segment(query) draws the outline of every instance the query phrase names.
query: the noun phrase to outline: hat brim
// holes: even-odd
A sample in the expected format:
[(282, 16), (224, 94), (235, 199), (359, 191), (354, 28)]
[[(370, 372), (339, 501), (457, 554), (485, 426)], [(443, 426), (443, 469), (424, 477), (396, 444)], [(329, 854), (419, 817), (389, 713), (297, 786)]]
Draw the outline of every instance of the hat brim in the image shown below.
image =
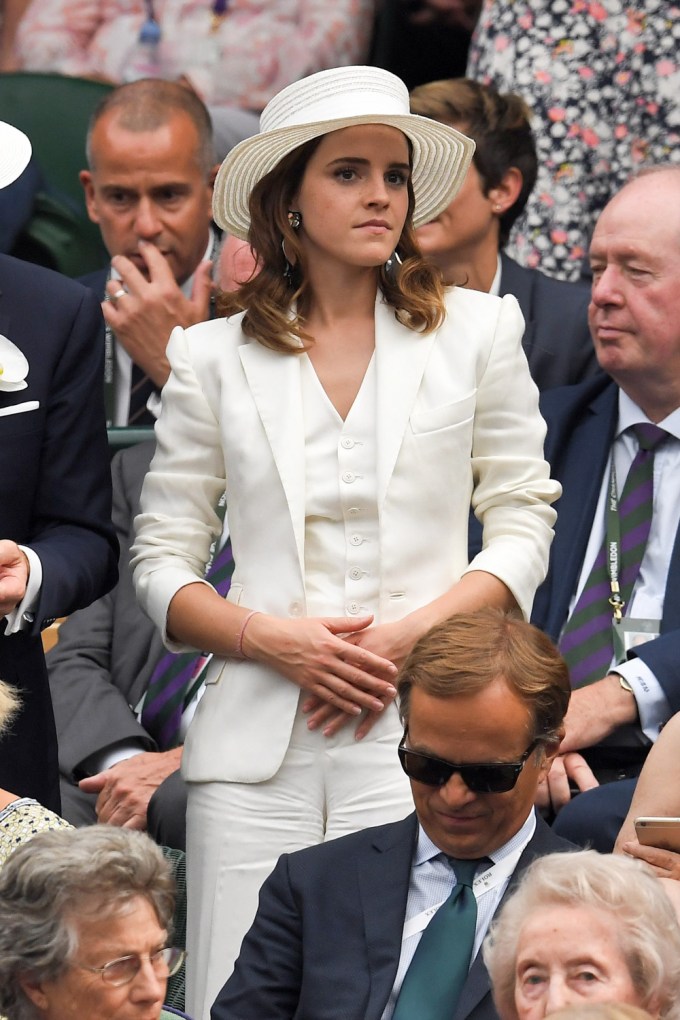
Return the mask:
[(249, 200), (255, 185), (287, 155), (306, 142), (333, 131), (362, 124), (380, 124), (394, 127), (402, 131), (412, 143), (412, 183), (415, 199), (413, 222), (416, 227), (430, 221), (451, 203), (463, 182), (475, 149), (474, 141), (450, 126), (412, 114), (379, 116), (365, 115), (315, 122), (271, 130), (244, 140), (231, 150), (220, 167), (215, 182), (213, 198), (213, 218), (220, 227), (239, 238), (247, 241), (250, 223)]
[(32, 148), (28, 137), (20, 130), (0, 120), (0, 188), (4, 188), (15, 181), (23, 172), (30, 160)]

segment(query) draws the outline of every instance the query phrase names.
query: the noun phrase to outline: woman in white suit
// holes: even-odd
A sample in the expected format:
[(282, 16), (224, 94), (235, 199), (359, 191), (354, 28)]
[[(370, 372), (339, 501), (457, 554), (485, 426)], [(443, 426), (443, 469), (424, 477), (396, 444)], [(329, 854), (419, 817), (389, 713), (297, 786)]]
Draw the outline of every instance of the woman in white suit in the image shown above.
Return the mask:
[[(231, 150), (215, 181), (214, 217), (225, 230), (250, 242), (259, 255), (259, 273), (224, 301), (228, 318), (173, 332), (167, 352), (172, 367), (156, 432), (158, 449), (144, 488), (133, 559), (138, 595), (174, 650), (203, 649), (214, 655), (184, 749), (183, 770), (189, 785), (189, 1012), (202, 1018), (228, 975), (255, 910), (257, 889), (281, 853), (407, 814), (413, 805), (395, 753), (401, 730), (394, 700), (396, 670), (417, 638), (443, 617), (482, 606), (518, 607), (526, 615), (546, 567), (558, 488), (542, 455), (544, 428), (521, 345), (523, 321), (515, 300), (445, 288), (418, 252), (413, 229), (450, 203), (464, 176), (475, 145), (447, 125), (410, 115), (404, 83), (382, 69), (344, 67), (318, 73), (283, 90), (263, 112), (260, 134)], [(203, 579), (209, 549), (222, 528), (215, 508), (225, 487), (235, 570), (226, 602)], [(467, 527), (470, 502), (484, 524), (484, 550), (468, 564)]]

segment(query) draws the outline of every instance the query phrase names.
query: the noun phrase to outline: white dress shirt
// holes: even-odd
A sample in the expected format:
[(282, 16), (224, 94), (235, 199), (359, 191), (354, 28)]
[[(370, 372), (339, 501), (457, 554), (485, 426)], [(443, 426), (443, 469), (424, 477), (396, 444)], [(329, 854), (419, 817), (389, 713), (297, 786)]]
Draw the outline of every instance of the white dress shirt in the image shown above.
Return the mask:
[[(381, 1020), (391, 1020), (405, 975), (412, 960), (425, 927), (438, 908), (450, 895), (456, 884), (455, 874), (447, 857), (429, 838), (419, 824), (417, 841), (412, 864), (402, 940), (401, 954), (393, 988)], [(536, 818), (533, 808), (524, 824), (512, 838), (489, 856), (493, 864), (475, 878), (473, 890), (477, 903), (477, 916), (475, 938), (471, 960), (471, 965), (478, 952), (520, 857), (535, 832)]]

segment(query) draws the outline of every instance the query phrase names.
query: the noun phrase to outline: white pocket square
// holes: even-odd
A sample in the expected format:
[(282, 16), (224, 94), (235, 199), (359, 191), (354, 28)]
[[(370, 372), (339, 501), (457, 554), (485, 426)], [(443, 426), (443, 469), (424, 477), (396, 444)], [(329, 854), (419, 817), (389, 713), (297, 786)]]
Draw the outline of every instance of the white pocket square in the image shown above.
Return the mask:
[(25, 389), (27, 385), (25, 379), (29, 369), (27, 360), (19, 348), (6, 337), (0, 333), (0, 389), (9, 392)]
[(0, 416), (8, 416), (32, 411), (38, 409), (40, 405), (38, 400), (34, 400), (28, 401), (3, 408), (0, 408)]

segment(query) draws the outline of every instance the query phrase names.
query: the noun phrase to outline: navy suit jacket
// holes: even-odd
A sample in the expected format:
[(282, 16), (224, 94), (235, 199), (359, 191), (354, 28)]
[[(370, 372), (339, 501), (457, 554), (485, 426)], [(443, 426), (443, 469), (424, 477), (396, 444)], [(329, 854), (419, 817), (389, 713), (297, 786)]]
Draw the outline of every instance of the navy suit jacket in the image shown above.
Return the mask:
[[(234, 973), (219, 994), (210, 1014), (216, 1020), (380, 1020), (394, 983), (399, 960), (413, 852), (417, 835), (417, 817), (414, 813), (402, 821), (368, 829), (282, 857), (262, 888), (255, 922), (244, 940)], [(453, 1020), (498, 1020), (491, 997), (489, 976), (479, 953), (471, 969)], [(552, 852), (574, 849), (538, 819), (536, 831), (521, 857), (508, 889), (533, 858)]]
[(501, 252), (500, 295), (513, 294), (517, 299), (526, 323), (523, 344), (532, 376), (540, 390), (558, 386), (575, 384), (600, 373), (592, 342), (587, 319), (587, 311), (590, 298), (590, 287), (582, 283), (572, 283), (553, 279), (537, 270), (523, 267)]
[[(0, 741), (0, 785), (23, 796), (32, 796), (55, 811), (60, 810), (56, 738), (40, 633), (53, 619), (86, 605), (111, 588), (116, 581), (118, 547), (111, 521), (111, 486), (102, 391), (103, 325), (99, 302), (84, 288), (60, 274), (0, 255), (0, 332), (22, 350), (29, 364), (26, 389), (12, 392), (0, 389), (0, 527), (0, 536), (32, 548), (41, 560), (43, 576), (38, 606), (25, 631), (0, 638), (0, 676), (20, 689), (24, 703), (9, 732)], [(37, 409), (12, 413), (13, 406), (37, 400)]]
[[(576, 586), (585, 554), (618, 417), (618, 385), (609, 377), (603, 374), (578, 386), (560, 388), (541, 395), (541, 410), (548, 426), (545, 455), (552, 468), (552, 474), (563, 485), (563, 494), (556, 503), (557, 519), (547, 578), (536, 593), (531, 620), (556, 640), (567, 618), (569, 603)], [(673, 713), (680, 711), (680, 528), (674, 540), (665, 594), (660, 636), (632, 652), (647, 663), (663, 688)]]

